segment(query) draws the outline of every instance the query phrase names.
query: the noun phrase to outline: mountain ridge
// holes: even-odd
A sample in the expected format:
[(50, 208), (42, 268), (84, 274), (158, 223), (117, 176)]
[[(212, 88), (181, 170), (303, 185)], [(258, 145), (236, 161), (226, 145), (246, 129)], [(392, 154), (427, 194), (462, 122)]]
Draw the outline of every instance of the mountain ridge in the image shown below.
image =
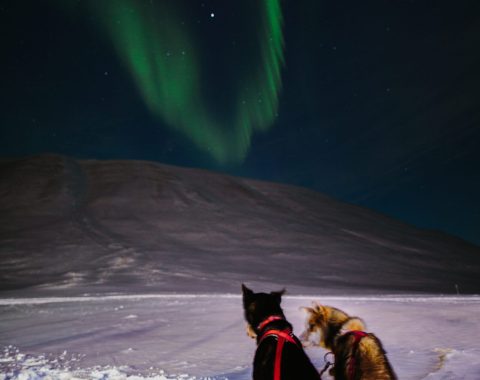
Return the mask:
[[(335, 292), (367, 291), (374, 292), (455, 292), (480, 293), (480, 248), (456, 237), (417, 228), (362, 207), (344, 203), (309, 189), (231, 176), (200, 169), (185, 168), (145, 161), (111, 160), (78, 160), (56, 154), (0, 161), (0, 220), (3, 226), (0, 231), (2, 269), (0, 275), (2, 290), (31, 289), (60, 289), (74, 291), (87, 289), (173, 291), (210, 289), (213, 283), (222, 290), (236, 291), (240, 282), (247, 281), (258, 284), (275, 283), (305, 292), (323, 289)], [(289, 284), (282, 283), (282, 278), (289, 278)]]

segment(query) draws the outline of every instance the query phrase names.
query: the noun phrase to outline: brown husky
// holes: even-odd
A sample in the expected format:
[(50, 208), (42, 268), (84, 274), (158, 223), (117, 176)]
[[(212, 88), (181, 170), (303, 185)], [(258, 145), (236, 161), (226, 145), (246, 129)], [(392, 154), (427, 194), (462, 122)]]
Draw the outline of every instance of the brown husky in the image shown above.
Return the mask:
[[(306, 324), (306, 329), (299, 338), (307, 345), (311, 343), (331, 350), (334, 355), (335, 361), (334, 367), (330, 370), (330, 374), (337, 380), (392, 380), (397, 378), (390, 364), (380, 341), (374, 334), (363, 332), (365, 325), (359, 317), (351, 317), (339, 309), (314, 303), (313, 307), (302, 308), (308, 312)], [(312, 337), (316, 337), (316, 341), (312, 342)]]

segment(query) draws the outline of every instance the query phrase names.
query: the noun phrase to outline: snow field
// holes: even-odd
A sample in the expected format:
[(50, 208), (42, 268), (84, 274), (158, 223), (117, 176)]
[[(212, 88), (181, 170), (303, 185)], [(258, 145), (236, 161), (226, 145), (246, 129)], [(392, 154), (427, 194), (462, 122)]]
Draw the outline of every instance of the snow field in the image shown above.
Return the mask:
[[(251, 364), (256, 344), (246, 336), (240, 295), (176, 295), (97, 296), (48, 299), (0, 299), (0, 380), (26, 379), (90, 379), (121, 380), (225, 379), (238, 380), (251, 379)], [(366, 321), (368, 330), (377, 334), (384, 344), (391, 362), (400, 379), (423, 379), (434, 380), (459, 379), (478, 380), (480, 376), (480, 348), (478, 344), (480, 333), (480, 297), (430, 297), (426, 296), (338, 297), (286, 296), (283, 301), (284, 310), (297, 335), (303, 331), (304, 315), (299, 308), (317, 301), (339, 308)], [(318, 368), (322, 368), (325, 351), (320, 348), (308, 348), (307, 352)]]

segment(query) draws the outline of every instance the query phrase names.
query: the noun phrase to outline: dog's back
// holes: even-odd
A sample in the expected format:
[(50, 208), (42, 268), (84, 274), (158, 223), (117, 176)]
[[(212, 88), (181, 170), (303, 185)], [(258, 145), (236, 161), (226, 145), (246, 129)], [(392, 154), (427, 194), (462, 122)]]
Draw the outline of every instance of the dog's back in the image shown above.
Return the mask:
[[(282, 355), (280, 376), (281, 380), (320, 380), (319, 373), (313, 365), (301, 346), (297, 346), (291, 343), (286, 342), (283, 349)], [(270, 380), (274, 379), (274, 369), (276, 356), (276, 352), (278, 341), (273, 337), (268, 337), (259, 345), (256, 351), (253, 366), (253, 380)]]
[(334, 378), (337, 380), (373, 380), (393, 380), (397, 378), (390, 364), (387, 359), (386, 354), (380, 341), (374, 334), (369, 333), (359, 339), (354, 337), (353, 334), (345, 334), (337, 339), (334, 351), (335, 359)]

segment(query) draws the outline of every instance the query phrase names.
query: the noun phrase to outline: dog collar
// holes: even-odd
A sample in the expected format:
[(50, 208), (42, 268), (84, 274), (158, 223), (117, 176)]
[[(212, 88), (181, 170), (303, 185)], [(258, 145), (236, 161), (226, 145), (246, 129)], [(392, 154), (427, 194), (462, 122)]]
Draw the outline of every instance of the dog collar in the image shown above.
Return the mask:
[(270, 323), (279, 320), (284, 320), (284, 318), (280, 316), (275, 316), (275, 315), (269, 317), (260, 323), (257, 328), (259, 330), (257, 331), (261, 331)]

